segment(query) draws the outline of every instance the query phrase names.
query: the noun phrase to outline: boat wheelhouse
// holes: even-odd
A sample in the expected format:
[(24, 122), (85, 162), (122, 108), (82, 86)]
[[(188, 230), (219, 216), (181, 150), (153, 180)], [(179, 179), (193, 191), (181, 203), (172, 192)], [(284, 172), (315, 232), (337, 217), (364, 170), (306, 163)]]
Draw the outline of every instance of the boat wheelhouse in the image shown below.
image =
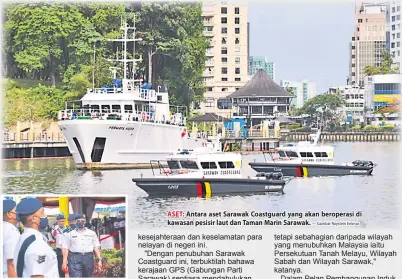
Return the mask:
[(292, 163), (296, 162), (296, 161), (304, 163), (321, 164), (334, 164), (334, 149), (332, 146), (322, 145), (318, 145), (310, 144), (310, 142), (300, 142), (296, 144), (287, 144), (283, 146), (276, 148), (278, 156), (277, 158), (273, 158), (274, 161), (280, 161)]
[(169, 168), (165, 169), (160, 161), (156, 161), (160, 170), (156, 175), (153, 168), (154, 177), (150, 178), (132, 178), (133, 182), (140, 188), (150, 195), (155, 196), (192, 196), (209, 198), (212, 195), (243, 194), (276, 192), (283, 193), (283, 189), (290, 179), (283, 179), (282, 173), (257, 174), (256, 177), (251, 177), (244, 178), (241, 174), (241, 154), (221, 152), (219, 147), (215, 148), (214, 146), (220, 146), (220, 144), (215, 145), (211, 143), (212, 147), (205, 147), (173, 154), (167, 158), (167, 164)]
[[(134, 52), (131, 57), (135, 57), (135, 43), (141, 41), (141, 37), (136, 35), (134, 28), (124, 24), (121, 28), (123, 35), (121, 39), (109, 40), (121, 45), (120, 52), (115, 59), (110, 61), (122, 64), (122, 68), (114, 67), (109, 68), (113, 74), (113, 81), (111, 86), (104, 86), (100, 88), (90, 87), (81, 100), (66, 103), (65, 109), (58, 113), (58, 124), (65, 138), (76, 165), (80, 169), (98, 169), (137, 168), (148, 167), (151, 160), (165, 157), (172, 153), (182, 149), (191, 149), (202, 145), (204, 139), (191, 139), (185, 126), (187, 107), (174, 107), (170, 105), (166, 85), (153, 86), (136, 78), (136, 66), (140, 59), (127, 59), (128, 44), (132, 42)], [(118, 78), (119, 74), (123, 75), (121, 79)]]

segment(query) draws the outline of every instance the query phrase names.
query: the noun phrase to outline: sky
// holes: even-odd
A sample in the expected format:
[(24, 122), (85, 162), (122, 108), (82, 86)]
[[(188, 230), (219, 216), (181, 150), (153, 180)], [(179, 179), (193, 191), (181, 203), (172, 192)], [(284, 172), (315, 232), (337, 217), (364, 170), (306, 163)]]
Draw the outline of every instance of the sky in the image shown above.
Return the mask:
[(345, 85), (349, 69), (349, 48), (354, 26), (354, 0), (340, 1), (327, 1), (323, 0), (308, 2), (300, 1), (287, 1), (275, 2), (271, 1), (257, 2), (248, 2), (248, 21), (250, 25), (250, 56), (266, 56), (270, 62), (275, 62), (277, 84), (282, 79), (298, 81), (304, 79), (317, 83), (317, 93), (325, 93), (330, 86)]

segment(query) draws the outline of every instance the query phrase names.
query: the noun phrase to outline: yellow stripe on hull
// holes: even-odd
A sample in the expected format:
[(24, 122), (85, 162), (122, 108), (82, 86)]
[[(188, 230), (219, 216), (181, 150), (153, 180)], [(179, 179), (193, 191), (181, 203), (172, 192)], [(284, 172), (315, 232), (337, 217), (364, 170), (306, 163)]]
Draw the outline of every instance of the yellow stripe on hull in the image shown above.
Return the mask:
[(211, 196), (212, 191), (211, 193), (211, 187), (209, 182), (205, 182), (205, 196), (206, 198), (210, 198)]
[(303, 167), (303, 175), (304, 177), (308, 177), (308, 171), (307, 167)]

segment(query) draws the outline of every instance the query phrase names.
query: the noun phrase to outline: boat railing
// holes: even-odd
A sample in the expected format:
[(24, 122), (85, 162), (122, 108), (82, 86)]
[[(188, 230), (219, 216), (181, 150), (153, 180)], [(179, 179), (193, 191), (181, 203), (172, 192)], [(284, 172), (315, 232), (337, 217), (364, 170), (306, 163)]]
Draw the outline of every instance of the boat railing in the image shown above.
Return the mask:
[(167, 124), (182, 126), (186, 126), (186, 117), (183, 117), (181, 113), (177, 113), (170, 115), (160, 115), (154, 112), (142, 111), (129, 111), (127, 110), (123, 112), (119, 110), (110, 110), (88, 109), (84, 109), (71, 109), (63, 110), (59, 111), (58, 116), (58, 121), (73, 120), (121, 120), (128, 121), (149, 122)]
[(157, 101), (157, 93), (155, 90), (149, 89), (140, 89), (139, 87), (129, 88), (125, 89), (124, 91), (123, 88), (114, 87), (110, 88), (103, 87), (105, 88), (88, 88), (87, 90), (87, 94), (118, 94), (127, 93), (137, 95), (137, 97), (141, 98), (145, 100), (153, 102)]

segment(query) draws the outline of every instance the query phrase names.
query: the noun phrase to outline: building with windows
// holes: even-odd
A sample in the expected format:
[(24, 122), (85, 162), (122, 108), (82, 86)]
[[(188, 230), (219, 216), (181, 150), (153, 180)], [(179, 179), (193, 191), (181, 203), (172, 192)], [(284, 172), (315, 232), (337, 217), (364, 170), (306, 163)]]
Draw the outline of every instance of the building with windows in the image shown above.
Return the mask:
[(367, 65), (380, 67), (381, 63), (381, 54), (386, 48), (386, 4), (365, 3), (360, 0), (357, 0), (355, 8), (355, 26), (354, 31), (350, 45), (349, 72), (348, 84), (354, 86), (364, 87), (364, 70)]
[(345, 120), (349, 121), (364, 122), (365, 106), (365, 90), (358, 87), (354, 87), (350, 85), (343, 85), (345, 86), (330, 87), (328, 93), (331, 94), (340, 94), (345, 101), (345, 105), (339, 109), (339, 111)]
[(317, 84), (313, 82), (309, 82), (306, 80), (299, 81), (281, 80), (280, 82), (280, 86), (285, 89), (290, 88), (293, 94), (294, 94), (294, 98), (292, 99), (291, 106), (297, 108), (301, 108), (309, 99), (314, 98), (317, 94), (316, 85)]
[(249, 36), (248, 34), (249, 26), (247, 20), (248, 8), (247, 4), (240, 4), (211, 1), (203, 3), (204, 34), (209, 43), (209, 47), (206, 51), (207, 58), (205, 70), (203, 74), (203, 79), (207, 88), (205, 96), (205, 102), (194, 102), (194, 109), (204, 113), (215, 113), (224, 117), (231, 117), (233, 111), (231, 101), (227, 96), (243, 86), (249, 80), (248, 71)]
[(387, 23), (387, 32), (386, 37), (387, 39), (386, 46), (393, 58), (393, 61), (396, 66), (400, 68), (401, 50), (401, 5), (400, 1), (390, 0), (387, 6), (387, 15), (386, 19)]
[(273, 81), (266, 73), (263, 69), (260, 69), (247, 84), (235, 92), (228, 96), (232, 101), (236, 111), (233, 116), (240, 118), (245, 118), (250, 126), (259, 125), (263, 120), (272, 119), (274, 116), (287, 114), (289, 110), (291, 101), (293, 97), (290, 93)]
[(249, 59), (249, 75), (252, 77), (259, 69), (263, 69), (274, 82), (275, 80), (275, 63), (271, 62), (268, 62), (268, 61), (267, 57), (259, 56), (250, 56)]
[(367, 76), (365, 79), (365, 86), (366, 106), (368, 111), (376, 112), (383, 108), (390, 107), (398, 106), (400, 104), (401, 96), (401, 84), (402, 80), (400, 74), (389, 74), (385, 75), (381, 75)]

